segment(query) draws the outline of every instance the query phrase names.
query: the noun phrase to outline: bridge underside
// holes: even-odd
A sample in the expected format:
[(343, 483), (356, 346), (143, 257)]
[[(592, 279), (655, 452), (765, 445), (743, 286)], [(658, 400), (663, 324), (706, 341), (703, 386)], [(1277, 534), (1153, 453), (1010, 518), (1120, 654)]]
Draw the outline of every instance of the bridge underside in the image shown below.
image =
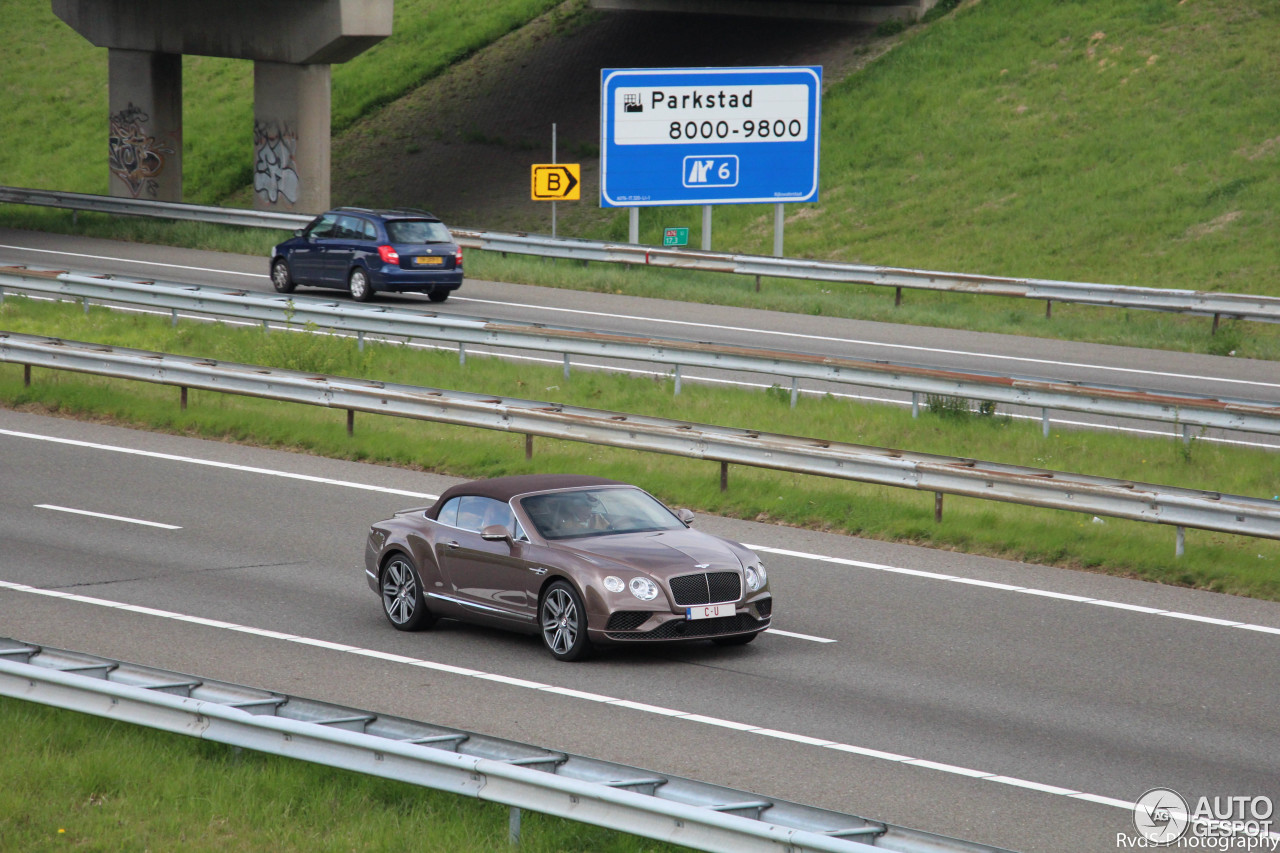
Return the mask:
[(818, 20), (851, 23), (877, 24), (887, 20), (908, 21), (918, 19), (935, 4), (938, 0), (890, 0), (886, 2), (871, 0), (590, 0), (590, 6), (596, 9), (707, 14)]

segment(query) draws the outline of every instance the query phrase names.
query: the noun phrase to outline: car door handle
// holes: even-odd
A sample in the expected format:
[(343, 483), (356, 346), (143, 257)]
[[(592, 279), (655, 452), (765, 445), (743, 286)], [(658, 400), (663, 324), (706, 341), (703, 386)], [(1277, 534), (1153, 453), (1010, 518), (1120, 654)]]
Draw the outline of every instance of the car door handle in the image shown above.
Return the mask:
[(451, 541), (444, 543), (444, 548), (451, 550), (455, 550), (460, 547), (459, 543), (455, 541)]

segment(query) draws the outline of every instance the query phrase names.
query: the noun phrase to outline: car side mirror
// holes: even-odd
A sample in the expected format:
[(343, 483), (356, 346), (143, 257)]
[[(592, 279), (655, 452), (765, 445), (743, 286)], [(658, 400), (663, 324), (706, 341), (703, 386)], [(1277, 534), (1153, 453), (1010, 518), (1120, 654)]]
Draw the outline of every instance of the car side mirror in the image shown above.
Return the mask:
[(687, 526), (691, 526), (695, 517), (693, 512), (686, 508), (681, 508), (676, 511), (676, 517)]
[(504, 525), (498, 524), (485, 526), (481, 531), (481, 538), (486, 541), (506, 541), (509, 543), (513, 541), (512, 533)]

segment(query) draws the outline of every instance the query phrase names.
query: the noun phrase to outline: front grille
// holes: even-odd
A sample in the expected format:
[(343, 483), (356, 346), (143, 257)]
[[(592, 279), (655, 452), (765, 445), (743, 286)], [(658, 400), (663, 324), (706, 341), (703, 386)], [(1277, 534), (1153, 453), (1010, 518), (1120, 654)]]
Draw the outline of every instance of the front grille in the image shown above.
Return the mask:
[(606, 631), (631, 631), (638, 627), (650, 618), (652, 613), (648, 611), (621, 611), (611, 614), (606, 626)]
[(692, 639), (710, 637), (747, 632), (753, 630), (762, 630), (768, 627), (768, 620), (757, 621), (748, 614), (737, 614), (733, 616), (701, 620), (690, 620), (674, 619), (666, 622), (654, 629), (643, 633), (613, 634), (606, 632), (606, 637), (616, 640), (639, 641), (650, 641)]
[(690, 606), (737, 601), (741, 594), (741, 578), (736, 572), (715, 572), (711, 573), (686, 575), (670, 579), (670, 585), (676, 604), (680, 606)]

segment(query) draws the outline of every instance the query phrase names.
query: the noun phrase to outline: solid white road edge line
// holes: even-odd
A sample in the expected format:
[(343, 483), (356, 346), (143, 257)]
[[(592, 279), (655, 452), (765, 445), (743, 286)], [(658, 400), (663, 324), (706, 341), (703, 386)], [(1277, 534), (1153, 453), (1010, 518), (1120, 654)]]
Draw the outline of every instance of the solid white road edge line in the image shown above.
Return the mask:
[[(1145, 607), (1107, 600), (936, 573), (758, 545), (745, 545), (753, 550), (761, 552), (905, 575), (964, 584), (1113, 608), (1241, 629), (1280, 636), (1280, 628)], [(2, 435), (193, 464), (244, 472), (417, 498), (434, 501), (437, 495), (256, 467), (71, 439), (0, 429)]]
[(115, 609), (275, 640), (279, 640), (472, 678), (581, 700), (622, 707), (641, 712), (824, 748), (944, 773), (998, 783), (1132, 811), (1136, 803), (979, 770), (971, 769), (824, 739), (597, 694), (391, 653), (194, 616), (53, 590), (47, 590), (7, 581), (0, 581), (0, 590), (50, 597), (73, 602)]
[(173, 525), (127, 517), (47, 504), (36, 504), (34, 508), (39, 508), (110, 520), (118, 521), (170, 530), (181, 530), (180, 526)]
[(743, 543), (748, 548), (758, 552), (904, 575), (981, 587), (1002, 591), (1021, 593), (1151, 615), (1155, 615), (1226, 627), (1236, 628), (1280, 636), (1279, 628), (1155, 608), (1040, 589), (886, 565), (862, 561)]

